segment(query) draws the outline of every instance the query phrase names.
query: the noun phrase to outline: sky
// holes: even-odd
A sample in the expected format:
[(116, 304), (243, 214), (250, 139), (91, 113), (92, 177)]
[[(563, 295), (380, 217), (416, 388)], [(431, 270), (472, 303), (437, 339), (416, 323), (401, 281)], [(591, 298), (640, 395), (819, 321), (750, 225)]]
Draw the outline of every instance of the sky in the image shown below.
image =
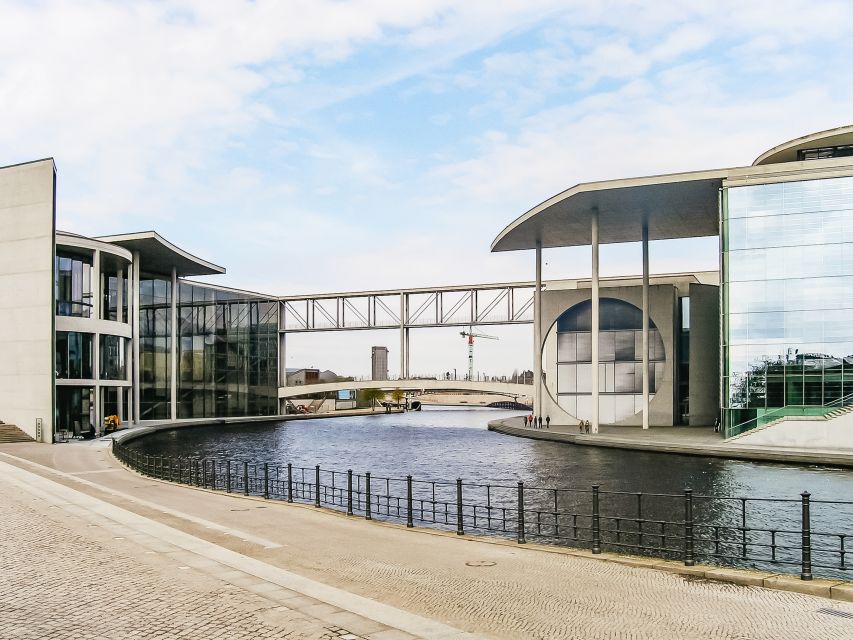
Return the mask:
[[(58, 167), (58, 228), (90, 236), (153, 229), (175, 244), (227, 268), (228, 273), (208, 281), (276, 295), (533, 279), (531, 252), (489, 253), (490, 243), (505, 225), (538, 203), (578, 182), (749, 164), (764, 150), (793, 137), (853, 122), (853, 2), (838, 0), (595, 1), (551, 0), (356, 0), (156, 1), (0, 0), (0, 166), (50, 156)], [(367, 333), (299, 336), (288, 341), (288, 366), (317, 366), (357, 375), (369, 372), (369, 346), (387, 343), (393, 368), (399, 358), (395, 333)], [(412, 333), (412, 372), (466, 368), (467, 349), (457, 330)], [(502, 338), (478, 344), (478, 369), (497, 374), (531, 366), (531, 329), (502, 327), (487, 331)], [(654, 242), (650, 248), (652, 273), (717, 268), (716, 240)], [(588, 275), (588, 249), (545, 251), (545, 278)], [(639, 273), (641, 256), (637, 245), (609, 245), (601, 251), (603, 276)]]

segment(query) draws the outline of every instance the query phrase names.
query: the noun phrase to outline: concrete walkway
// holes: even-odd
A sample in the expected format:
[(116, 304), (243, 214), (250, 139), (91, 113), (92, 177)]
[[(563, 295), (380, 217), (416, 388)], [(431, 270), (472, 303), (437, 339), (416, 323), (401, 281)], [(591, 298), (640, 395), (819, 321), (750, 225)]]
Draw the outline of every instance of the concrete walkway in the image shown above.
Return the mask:
[(601, 426), (598, 434), (579, 434), (576, 426), (553, 426), (549, 429), (530, 428), (522, 425), (523, 416), (491, 421), (488, 426), (489, 430), (505, 434), (536, 439), (571, 443), (576, 445), (727, 458), (759, 461), (853, 467), (853, 451), (812, 449), (796, 449), (766, 446), (757, 447), (740, 444), (736, 441), (726, 442), (719, 433), (715, 433), (712, 427), (653, 427), (645, 431), (639, 427)]
[[(219, 494), (144, 478), (121, 467), (99, 443), (55, 445), (23, 444), (0, 446), (0, 529), (4, 576), (0, 583), (0, 636), (13, 638), (150, 637), (158, 629), (163, 637), (213, 637), (202, 624), (207, 615), (224, 626), (223, 637), (287, 637), (392, 639), (397, 638), (672, 638), (850, 638), (853, 604), (803, 594), (737, 585), (586, 557), (584, 552), (540, 549), (372, 522), (306, 506)], [(62, 620), (74, 619), (75, 633), (64, 631)]]

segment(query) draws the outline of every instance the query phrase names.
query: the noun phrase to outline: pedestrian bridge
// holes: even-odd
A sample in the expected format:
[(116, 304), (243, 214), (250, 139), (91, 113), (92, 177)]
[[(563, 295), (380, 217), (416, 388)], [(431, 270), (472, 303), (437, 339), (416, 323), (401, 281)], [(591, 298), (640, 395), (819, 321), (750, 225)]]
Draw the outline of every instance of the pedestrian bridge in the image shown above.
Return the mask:
[(380, 381), (370, 380), (333, 382), (284, 387), (280, 387), (278, 391), (278, 398), (289, 398), (321, 393), (333, 393), (344, 390), (359, 390), (369, 388), (376, 388), (384, 390), (400, 389), (404, 391), (464, 391), (502, 395), (515, 398), (521, 396), (532, 396), (533, 386), (524, 384), (501, 382), (425, 379), (408, 379)]

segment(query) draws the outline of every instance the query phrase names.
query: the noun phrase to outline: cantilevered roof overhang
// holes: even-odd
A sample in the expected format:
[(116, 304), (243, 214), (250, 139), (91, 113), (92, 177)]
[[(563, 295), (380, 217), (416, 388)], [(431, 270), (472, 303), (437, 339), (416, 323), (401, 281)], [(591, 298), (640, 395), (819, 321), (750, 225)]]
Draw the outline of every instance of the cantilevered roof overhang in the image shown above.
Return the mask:
[(166, 240), (154, 231), (142, 232), (98, 237), (97, 240), (118, 245), (132, 252), (139, 252), (140, 256), (141, 269), (146, 272), (157, 274), (171, 274), (172, 268), (176, 269), (177, 276), (182, 277), (221, 274), (225, 274), (225, 268), (197, 257), (187, 252)]
[(642, 222), (647, 221), (650, 240), (711, 236), (719, 234), (719, 190), (729, 173), (728, 169), (713, 170), (579, 184), (547, 200), (521, 216), (503, 230), (492, 243), (492, 252), (532, 249), (540, 242), (543, 248), (591, 245), (591, 218), (597, 210), (599, 221), (599, 242), (603, 244), (642, 241)]
[(843, 145), (853, 145), (853, 124), (839, 127), (810, 134), (791, 140), (776, 146), (763, 153), (753, 162), (754, 166), (798, 161), (798, 152), (802, 150)]

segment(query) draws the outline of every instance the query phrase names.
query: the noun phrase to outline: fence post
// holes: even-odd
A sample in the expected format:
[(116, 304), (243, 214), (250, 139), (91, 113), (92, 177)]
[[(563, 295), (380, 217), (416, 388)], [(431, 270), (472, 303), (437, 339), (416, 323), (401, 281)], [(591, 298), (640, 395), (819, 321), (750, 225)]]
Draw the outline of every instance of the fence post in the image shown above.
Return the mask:
[(226, 489), (227, 493), (231, 493), (232, 488), (231, 477), (231, 463), (230, 459), (226, 461)]
[(244, 495), (248, 496), (249, 494), (248, 466), (248, 462), (244, 461), (243, 466), (243, 479)]
[(201, 483), (202, 488), (207, 488), (207, 464), (206, 466), (207, 460), (203, 458), (200, 463), (201, 464), (202, 480), (201, 479), (202, 485)]
[(524, 485), (523, 481), (518, 481), (518, 527), (517, 540), (520, 545), (526, 543), (526, 538), (524, 508)]
[(211, 488), (215, 491), (217, 487), (216, 484), (216, 458), (211, 461)]
[(412, 479), (412, 475), (407, 475), (407, 528), (413, 528), (413, 502)]
[(456, 484), (457, 522), (457, 535), (463, 535), (464, 533), (463, 513), (462, 490), (462, 479), (458, 477)]
[(315, 465), (315, 507), (319, 508), (321, 506), (320, 495), (320, 465)]
[(265, 462), (263, 466), (264, 478), (264, 491), (263, 495), (264, 499), (269, 499), (269, 482), (268, 463)]
[(601, 554), (600, 524), (599, 495), (599, 485), (592, 485), (592, 546), (591, 550), (593, 554)]
[(287, 501), (292, 504), (293, 500), (293, 495), (292, 472), (292, 463), (288, 463), (287, 468), (288, 478), (287, 483), (288, 481)]
[(695, 562), (694, 551), (694, 531), (693, 514), (692, 489), (685, 489), (685, 512), (684, 533), (685, 543), (684, 566), (694, 566)]
[(353, 511), (352, 504), (353, 506), (352, 493), (352, 469), (348, 469), (347, 474), (347, 515), (353, 515)]
[(201, 482), (200, 478), (199, 467), (199, 461), (198, 459), (194, 459), (194, 465), (195, 483), (194, 481), (195, 486), (199, 486), (200, 481)]
[(371, 507), (371, 477), (370, 472), (366, 472), (365, 477), (365, 492), (366, 496), (365, 505), (365, 520), (372, 520)]
[(802, 555), (801, 580), (808, 581), (813, 580), (811, 561), (811, 542), (810, 519), (810, 493), (806, 491), (801, 494), (802, 514)]

